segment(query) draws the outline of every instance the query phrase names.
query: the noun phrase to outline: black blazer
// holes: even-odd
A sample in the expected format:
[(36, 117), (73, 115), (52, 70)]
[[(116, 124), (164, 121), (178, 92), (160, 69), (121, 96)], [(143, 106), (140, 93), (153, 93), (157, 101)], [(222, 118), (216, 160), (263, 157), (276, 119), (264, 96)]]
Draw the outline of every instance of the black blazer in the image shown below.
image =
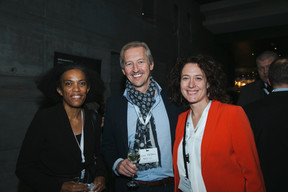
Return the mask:
[[(92, 180), (97, 176), (105, 176), (104, 162), (100, 154), (100, 129), (101, 117), (97, 118), (97, 123), (92, 124), (91, 117), (91, 113), (85, 108), (84, 145), (85, 165), (81, 164), (81, 151), (76, 141), (66, 112), (62, 104), (57, 105), (46, 109), (39, 110), (32, 121), (25, 136), (20, 152), (16, 168), (16, 174), (20, 180), (27, 184), (36, 191), (47, 192), (59, 192), (64, 181), (71, 180), (79, 175), (84, 166), (94, 175)], [(96, 165), (94, 164), (96, 158)]]
[(288, 104), (288, 90), (283, 92), (273, 92), (263, 99), (257, 101), (247, 105), (243, 107), (249, 119), (254, 133), (256, 146), (258, 151), (260, 163), (262, 169), (267, 192), (271, 191), (275, 192), (282, 191), (287, 188), (286, 184), (288, 180), (288, 159), (287, 155), (288, 147), (288, 133), (287, 116)]
[(263, 89), (264, 89), (264, 84), (262, 80), (259, 79), (254, 82), (249, 84), (241, 88), (239, 96), (237, 101), (237, 105), (243, 106), (249, 103), (251, 103), (259, 99), (265, 98), (266, 94)]
[[(128, 145), (127, 120), (127, 100), (122, 94), (109, 98), (106, 104), (105, 117), (104, 126), (102, 147), (103, 155), (108, 164), (109, 168), (112, 168), (115, 161), (119, 158), (127, 159)], [(161, 91), (161, 95), (168, 115), (170, 125), (171, 135), (171, 140), (166, 139), (173, 145), (175, 137), (175, 132), (178, 116), (183, 111), (182, 107), (175, 105), (167, 96), (164, 91)], [(126, 182), (130, 179), (119, 175), (116, 179), (115, 187), (117, 191), (126, 191)]]

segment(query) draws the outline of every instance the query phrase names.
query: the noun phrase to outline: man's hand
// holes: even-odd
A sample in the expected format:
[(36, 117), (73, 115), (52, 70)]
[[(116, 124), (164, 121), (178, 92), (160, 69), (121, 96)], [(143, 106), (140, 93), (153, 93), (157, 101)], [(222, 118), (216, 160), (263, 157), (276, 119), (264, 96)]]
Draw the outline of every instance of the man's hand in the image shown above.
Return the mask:
[(135, 165), (130, 161), (127, 159), (123, 159), (125, 160), (120, 161), (117, 166), (116, 169), (118, 173), (128, 177), (132, 177), (132, 175), (137, 175), (137, 169), (136, 165)]

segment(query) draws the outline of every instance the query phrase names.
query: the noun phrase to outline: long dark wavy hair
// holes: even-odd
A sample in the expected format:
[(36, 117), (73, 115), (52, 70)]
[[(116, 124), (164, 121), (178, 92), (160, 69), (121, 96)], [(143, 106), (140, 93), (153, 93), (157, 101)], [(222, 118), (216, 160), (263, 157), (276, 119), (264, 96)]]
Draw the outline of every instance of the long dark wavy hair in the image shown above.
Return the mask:
[(196, 63), (204, 73), (206, 77), (209, 84), (209, 88), (207, 90), (207, 95), (210, 100), (217, 100), (224, 103), (230, 103), (230, 98), (226, 92), (226, 76), (221, 67), (219, 63), (215, 62), (215, 61), (211, 56), (197, 55), (196, 56), (192, 56), (184, 58), (179, 58), (170, 73), (169, 82), (169, 93), (173, 101), (179, 104), (183, 104), (185, 106), (189, 105), (188, 101), (183, 97), (180, 89), (181, 75), (183, 69), (186, 64), (191, 63)]
[(58, 88), (62, 89), (61, 84), (61, 79), (64, 72), (74, 69), (78, 69), (82, 71), (85, 75), (86, 77), (87, 85), (90, 89), (90, 90), (87, 95), (86, 98), (85, 102), (96, 102), (100, 103), (103, 99), (103, 94), (105, 90), (104, 84), (98, 73), (94, 70), (88, 68), (81, 64), (73, 63), (66, 63), (64, 64), (59, 64), (47, 72), (41, 75), (36, 79), (36, 83), (37, 87), (46, 97), (42, 102), (49, 103), (49, 105), (52, 105), (57, 103), (62, 102), (62, 96), (57, 92), (57, 88)]

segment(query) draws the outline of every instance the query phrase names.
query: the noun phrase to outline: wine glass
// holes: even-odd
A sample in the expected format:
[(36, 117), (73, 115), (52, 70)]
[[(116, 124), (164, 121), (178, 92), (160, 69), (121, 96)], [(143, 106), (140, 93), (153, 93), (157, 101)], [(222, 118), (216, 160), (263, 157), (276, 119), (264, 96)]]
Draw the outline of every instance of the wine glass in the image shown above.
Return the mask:
[(90, 175), (90, 174), (86, 169), (83, 176), (81, 172), (80, 176), (81, 175), (80, 177), (75, 177), (74, 180), (76, 183), (86, 185), (88, 187), (89, 191), (86, 191), (84, 192), (88, 192), (92, 190), (94, 186), (94, 183), (89, 180), (91, 180)]
[[(140, 160), (140, 156), (139, 149), (135, 149), (134, 147), (134, 143), (133, 142), (129, 142), (128, 149), (128, 160), (129, 160), (134, 164), (138, 163)], [(127, 186), (131, 188), (135, 188), (139, 185), (137, 181), (135, 181), (134, 174), (133, 174), (131, 179), (132, 180), (127, 183)]]

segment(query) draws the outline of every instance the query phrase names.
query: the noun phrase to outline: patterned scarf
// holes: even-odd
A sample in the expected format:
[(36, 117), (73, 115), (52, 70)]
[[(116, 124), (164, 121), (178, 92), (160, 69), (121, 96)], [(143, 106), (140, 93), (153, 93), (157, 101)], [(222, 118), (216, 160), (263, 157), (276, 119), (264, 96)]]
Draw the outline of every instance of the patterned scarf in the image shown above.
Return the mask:
[[(145, 170), (155, 168), (158, 166), (161, 166), (161, 156), (157, 138), (155, 123), (153, 115), (151, 113), (151, 117), (149, 122), (145, 125), (141, 122), (138, 114), (138, 120), (137, 118), (135, 137), (134, 148), (141, 149), (153, 148), (155, 147), (157, 148), (159, 161), (158, 163), (153, 163), (137, 164), (138, 171), (139, 170)], [(135, 90), (133, 86), (129, 80), (126, 81), (126, 88), (128, 92), (129, 97), (134, 105), (138, 106), (139, 109), (144, 121), (145, 121), (152, 107), (155, 102), (154, 97), (156, 89), (156, 84), (152, 76), (150, 76), (150, 80), (149, 87), (146, 93), (144, 95), (143, 93), (136, 90)], [(150, 130), (151, 128), (152, 130), (152, 134), (150, 137)], [(153, 137), (152, 139), (151, 136)]]

